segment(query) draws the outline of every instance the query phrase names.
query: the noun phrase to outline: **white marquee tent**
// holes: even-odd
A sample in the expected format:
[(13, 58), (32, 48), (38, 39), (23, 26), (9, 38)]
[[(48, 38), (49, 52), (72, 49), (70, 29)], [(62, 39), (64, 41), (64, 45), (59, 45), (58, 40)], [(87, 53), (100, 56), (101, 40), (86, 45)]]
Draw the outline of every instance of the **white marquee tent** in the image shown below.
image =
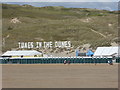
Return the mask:
[(119, 49), (120, 47), (98, 47), (95, 52), (94, 55), (96, 57), (100, 57), (113, 56), (119, 56), (119, 55), (120, 50)]
[(42, 55), (42, 53), (35, 50), (19, 50), (17, 51), (9, 51), (5, 52), (2, 56), (31, 56), (38, 55)]

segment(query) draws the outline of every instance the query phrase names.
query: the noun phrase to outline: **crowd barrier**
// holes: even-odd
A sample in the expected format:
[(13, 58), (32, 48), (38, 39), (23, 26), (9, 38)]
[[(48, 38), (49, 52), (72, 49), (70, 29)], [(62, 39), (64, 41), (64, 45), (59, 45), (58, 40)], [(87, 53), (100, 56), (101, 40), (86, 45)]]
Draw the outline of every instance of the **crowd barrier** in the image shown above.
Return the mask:
[[(71, 57), (67, 58), (68, 57), (64, 58), (66, 57), (60, 57), (56, 58), (58, 57), (54, 58), (50, 57), (49, 58), (45, 57), (47, 58), (41, 57), (43, 58), (4, 58), (0, 59), (0, 63), (3, 64), (63, 64), (66, 59), (66, 63), (67, 62), (69, 61), (70, 63), (77, 64), (92, 63), (109, 63), (107, 62), (113, 60), (113, 58), (97, 58), (93, 57), (95, 58), (89, 57), (90, 58), (78, 57), (73, 57), (69, 58)], [(120, 63), (120, 58), (115, 58), (116, 62), (116, 63)]]

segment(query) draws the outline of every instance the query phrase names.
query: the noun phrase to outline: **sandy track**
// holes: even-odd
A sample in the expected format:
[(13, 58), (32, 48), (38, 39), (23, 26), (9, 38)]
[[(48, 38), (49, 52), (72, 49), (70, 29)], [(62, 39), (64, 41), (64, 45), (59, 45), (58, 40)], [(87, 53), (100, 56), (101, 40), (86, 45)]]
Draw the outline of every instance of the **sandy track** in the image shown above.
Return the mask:
[(70, 65), (44, 65), (37, 64), (39, 65), (2, 65), (3, 75), (3, 88), (117, 88), (118, 86), (118, 66), (117, 64), (112, 66), (110, 66), (106, 64), (99, 64), (95, 66), (94, 64), (88, 64), (78, 65), (80, 64), (74, 65), (76, 64)]

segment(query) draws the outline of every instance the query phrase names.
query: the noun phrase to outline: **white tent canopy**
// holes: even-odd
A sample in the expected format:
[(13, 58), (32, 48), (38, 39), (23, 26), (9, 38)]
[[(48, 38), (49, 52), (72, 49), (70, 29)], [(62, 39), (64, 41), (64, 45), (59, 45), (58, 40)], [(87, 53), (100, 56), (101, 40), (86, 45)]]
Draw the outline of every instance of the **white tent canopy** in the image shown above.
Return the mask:
[(5, 52), (2, 56), (28, 56), (41, 55), (42, 53), (35, 50), (20, 50), (16, 51), (9, 51)]
[(120, 47), (98, 47), (95, 52), (94, 55), (95, 57), (100, 56), (98, 57), (111, 56), (118, 56), (119, 48)]

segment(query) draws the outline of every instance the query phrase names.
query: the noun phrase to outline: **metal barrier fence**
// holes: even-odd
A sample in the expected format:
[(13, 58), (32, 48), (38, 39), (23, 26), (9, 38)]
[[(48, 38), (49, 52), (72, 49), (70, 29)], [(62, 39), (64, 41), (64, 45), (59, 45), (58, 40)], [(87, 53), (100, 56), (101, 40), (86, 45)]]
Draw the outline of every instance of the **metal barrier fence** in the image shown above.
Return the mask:
[(120, 57), (117, 57), (116, 60), (117, 63), (120, 63)]
[[(49, 57), (51, 58), (46, 58), (42, 57), (44, 58), (6, 58), (0, 59), (0, 63), (3, 64), (63, 64), (66, 59), (66, 62), (70, 61), (68, 62), (76, 64), (92, 63), (108, 63), (108, 61), (114, 60), (111, 58), (90, 58), (92, 57), (88, 58), (76, 57), (71, 58), (73, 57), (69, 58), (71, 57), (67, 58), (61, 57), (55, 58)], [(120, 63), (120, 58), (116, 58), (116, 63)]]

